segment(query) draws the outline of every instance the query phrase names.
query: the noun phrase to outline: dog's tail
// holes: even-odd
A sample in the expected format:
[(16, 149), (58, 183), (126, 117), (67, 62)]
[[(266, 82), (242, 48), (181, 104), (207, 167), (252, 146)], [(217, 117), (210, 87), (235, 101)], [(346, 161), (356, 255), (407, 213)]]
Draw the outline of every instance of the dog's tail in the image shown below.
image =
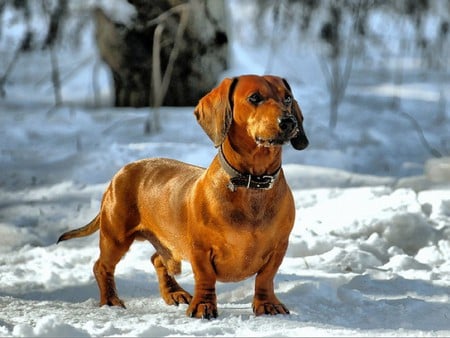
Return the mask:
[(59, 238), (57, 242), (57, 244), (62, 241), (63, 241), (74, 238), (84, 237), (90, 235), (99, 229), (100, 214), (98, 214), (92, 221), (83, 227), (63, 233)]

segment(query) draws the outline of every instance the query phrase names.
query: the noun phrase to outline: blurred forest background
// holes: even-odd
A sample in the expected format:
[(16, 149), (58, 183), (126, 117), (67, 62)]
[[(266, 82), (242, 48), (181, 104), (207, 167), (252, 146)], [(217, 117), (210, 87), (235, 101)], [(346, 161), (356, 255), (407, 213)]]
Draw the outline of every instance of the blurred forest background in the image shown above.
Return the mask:
[[(389, 73), (378, 74), (388, 78), (395, 84), (401, 84), (410, 59), (419, 64), (423, 77), (434, 77), (437, 83), (447, 83), (450, 60), (450, 0), (280, 0), (242, 0), (238, 5), (222, 0), (116, 0), (112, 1), (26, 0), (0, 0), (0, 98), (8, 97), (8, 86), (17, 81), (12, 75), (20, 60), (31, 53), (39, 53), (51, 66), (49, 74), (36, 73), (37, 86), (51, 86), (55, 105), (64, 103), (60, 88), (88, 64), (92, 65), (92, 91), (94, 105), (102, 105), (97, 80), (100, 68), (107, 69), (111, 80), (112, 98), (107, 104), (133, 107), (192, 106), (221, 79), (222, 74), (230, 65), (230, 40), (239, 39), (243, 45), (258, 47), (264, 43), (269, 52), (264, 72), (271, 73), (279, 51), (295, 44), (303, 53), (291, 56), (293, 62), (303, 63), (306, 52), (318, 61), (329, 98), (329, 128), (334, 129), (338, 122), (338, 108), (343, 99), (354, 66), (363, 64), (363, 68), (377, 70), (380, 64), (390, 64)], [(79, 51), (86, 49), (86, 39), (94, 35), (95, 47), (78, 57)], [(158, 115), (154, 115), (145, 127), (148, 132), (159, 127)], [(442, 89), (440, 100), (443, 115), (447, 100)], [(246, 9), (241, 13), (234, 13), (235, 8)], [(394, 107), (399, 101), (394, 95), (392, 102)], [(411, 117), (407, 117), (418, 128), (417, 122)], [(429, 149), (436, 156), (440, 151)], [(72, 60), (67, 59), (67, 55), (74, 55)]]

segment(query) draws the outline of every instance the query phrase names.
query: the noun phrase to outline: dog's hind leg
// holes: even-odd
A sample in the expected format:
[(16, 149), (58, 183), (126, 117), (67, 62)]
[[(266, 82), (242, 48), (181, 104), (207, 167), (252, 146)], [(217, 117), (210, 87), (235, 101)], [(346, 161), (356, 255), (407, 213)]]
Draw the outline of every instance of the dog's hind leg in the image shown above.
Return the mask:
[[(174, 277), (170, 275), (168, 269), (165, 264), (160, 254), (155, 253), (151, 259), (156, 271), (159, 283), (160, 293), (165, 302), (169, 305), (189, 304), (192, 298), (192, 297), (189, 293), (179, 286)], [(170, 265), (171, 270), (179, 271), (182, 268), (178, 266), (176, 269), (173, 265), (180, 265), (182, 262), (176, 262), (172, 260), (166, 264)]]
[(106, 305), (113, 306), (119, 306), (125, 308), (124, 302), (118, 297), (114, 277), (115, 268), (117, 264), (128, 250), (134, 239), (135, 238), (128, 238), (122, 241), (110, 238), (101, 233), (100, 236), (100, 256), (94, 266), (94, 272), (98, 285), (100, 293), (100, 306)]

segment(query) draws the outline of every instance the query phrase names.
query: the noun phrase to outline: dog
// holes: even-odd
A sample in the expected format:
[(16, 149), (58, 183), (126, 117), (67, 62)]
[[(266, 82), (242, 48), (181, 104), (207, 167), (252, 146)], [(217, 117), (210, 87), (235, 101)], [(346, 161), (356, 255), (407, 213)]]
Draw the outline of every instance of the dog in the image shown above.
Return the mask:
[[(100, 255), (93, 268), (100, 292), (100, 306), (106, 305), (126, 307), (118, 296), (114, 279), (115, 268), (134, 240), (148, 240), (157, 250), (151, 259), (156, 271), (162, 298), (169, 305), (188, 304), (186, 314), (191, 317), (211, 319), (218, 316), (215, 286), (216, 281), (235, 282), (256, 275), (252, 307), (255, 315), (289, 314), (289, 309), (275, 296), (273, 280), (284, 257), (295, 216), (295, 207), (293, 197), (282, 170), (282, 145), (289, 142), (298, 150), (306, 148), (309, 142), (303, 128), (303, 115), (287, 81), (277, 76), (244, 75), (239, 77), (225, 79), (201, 99), (195, 109), (194, 114), (199, 124), (219, 151), (207, 169), (170, 159), (143, 159), (126, 165), (115, 175), (104, 193), (99, 214), (85, 227), (63, 233), (57, 242), (92, 234), (99, 229)], [(183, 289), (173, 277), (181, 272), (181, 260), (189, 261), (192, 266), (195, 284), (193, 296)]]

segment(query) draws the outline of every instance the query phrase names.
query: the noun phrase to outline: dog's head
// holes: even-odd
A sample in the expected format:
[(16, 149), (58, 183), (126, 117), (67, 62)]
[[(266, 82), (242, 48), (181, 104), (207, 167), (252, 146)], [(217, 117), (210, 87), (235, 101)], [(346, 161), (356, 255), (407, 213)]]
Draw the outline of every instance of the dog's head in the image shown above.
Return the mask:
[(281, 146), (289, 140), (295, 149), (301, 150), (307, 147), (308, 140), (303, 129), (303, 115), (297, 102), (294, 98), (290, 87), (287, 81), (279, 77), (269, 76), (246, 75), (231, 79), (226, 78), (219, 85), (201, 99), (194, 112), (199, 123), (217, 147), (223, 143), (233, 124), (240, 133), (239, 137), (250, 139), (258, 146), (270, 147)]

